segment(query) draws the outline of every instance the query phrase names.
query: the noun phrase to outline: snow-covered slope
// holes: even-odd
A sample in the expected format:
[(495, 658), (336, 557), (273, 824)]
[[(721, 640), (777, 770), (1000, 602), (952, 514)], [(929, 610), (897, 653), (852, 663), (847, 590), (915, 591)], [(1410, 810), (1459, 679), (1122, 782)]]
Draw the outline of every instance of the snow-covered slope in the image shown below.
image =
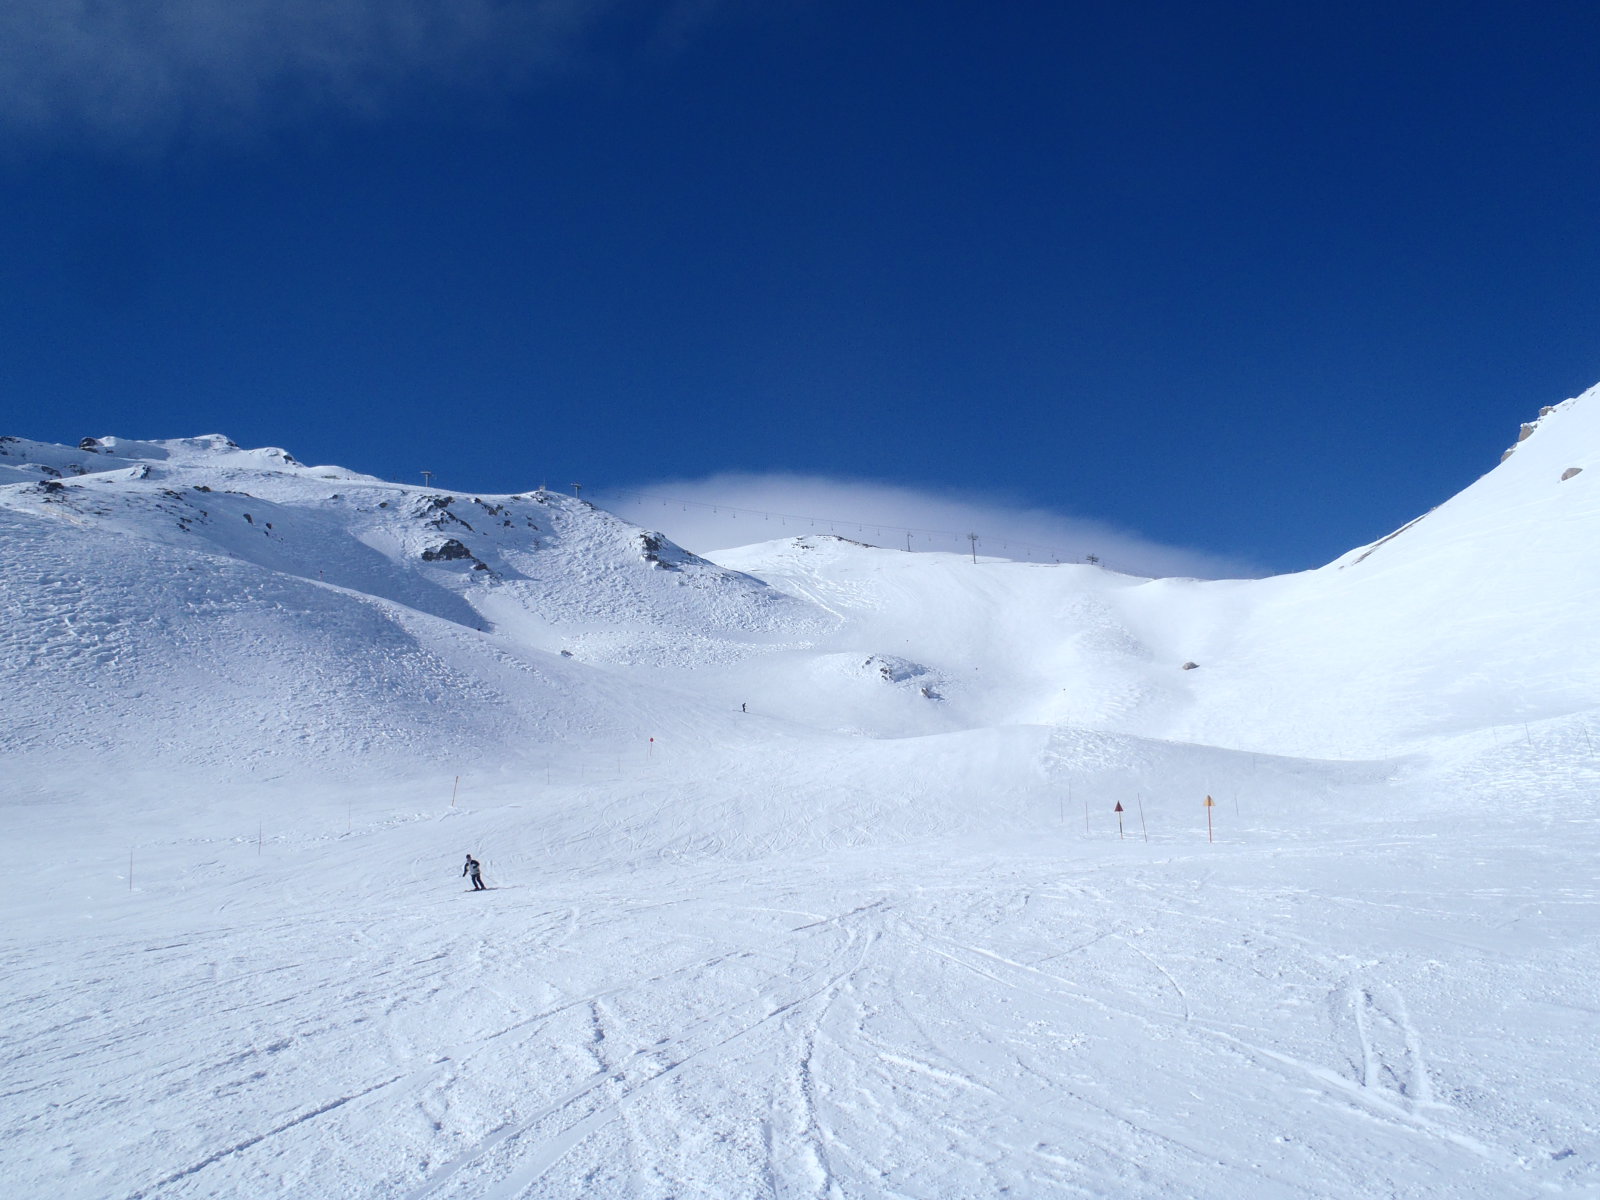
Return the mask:
[(1265, 581), (1250, 590), (1250, 605), (1237, 622), (1213, 624), (1207, 644), (1196, 649), (1213, 667), (1196, 681), (1206, 687), (1186, 734), (1202, 741), (1232, 727), (1237, 713), (1270, 731), (1276, 746), (1327, 754), (1387, 753), (1442, 737), (1521, 723), (1559, 725), (1600, 705), (1600, 551), (1600, 394), (1592, 392), (1546, 411), (1508, 458), (1467, 489), (1388, 537), (1305, 575)]
[[(590, 1197), (1436, 1197), (1600, 1194), (1600, 1053), (1592, 982), (1600, 966), (1600, 653), (1600, 389), (1548, 410), (1498, 467), (1415, 523), (1318, 570), (1264, 581), (1139, 580), (1098, 569), (880, 550), (829, 537), (767, 543), (703, 559), (579, 500), (546, 492), (485, 497), (408, 487), (211, 436), (168, 441), (91, 438), (76, 448), (0, 438), (0, 796), (15, 868), (1, 882), (0, 976), (9, 1020), (0, 1041), (0, 1155), (17, 1196)], [(460, 855), (483, 858), (494, 892), (465, 895)]]
[[(1313, 572), (1253, 581), (1137, 580), (1088, 566), (969, 561), (960, 555), (907, 555), (828, 538), (806, 538), (727, 552), (718, 560), (841, 614), (840, 628), (826, 643), (840, 656), (839, 671), (861, 673), (873, 654), (896, 656), (917, 664), (896, 674), (933, 683), (944, 703), (922, 711), (920, 729), (1017, 723), (1064, 724), (1262, 751), (1338, 758), (1393, 755), (1430, 747), (1436, 739), (1506, 726), (1567, 721), (1600, 705), (1600, 474), (1600, 392), (1548, 409), (1509, 457), (1464, 492), (1390, 536)], [(813, 677), (834, 667), (808, 661), (798, 669), (787, 711), (814, 721), (833, 701), (819, 701)]]
[(304, 468), (282, 450), (243, 451), (221, 436), (164, 442), (88, 439), (86, 452), (7, 439), (0, 454), (11, 475), (36, 480), (0, 486), (0, 635), (11, 673), (0, 728), (14, 752), (60, 758), (109, 755), (118, 764), (164, 761), (253, 773), (270, 760), (277, 768), (372, 772), (409, 763), (507, 758), (554, 737), (611, 736), (634, 727), (623, 684), (605, 679), (593, 665), (733, 658), (819, 627), (824, 617), (753, 579), (722, 569), (575, 499), (544, 492), (486, 499), (401, 487), (333, 468)]

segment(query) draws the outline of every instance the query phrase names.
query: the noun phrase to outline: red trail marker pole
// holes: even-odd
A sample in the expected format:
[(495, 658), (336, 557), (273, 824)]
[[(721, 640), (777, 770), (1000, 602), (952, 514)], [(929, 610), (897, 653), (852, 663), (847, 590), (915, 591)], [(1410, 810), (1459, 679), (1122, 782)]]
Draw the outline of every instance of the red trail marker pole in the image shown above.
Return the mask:
[(1119, 800), (1116, 804), (1114, 810), (1117, 816), (1119, 832), (1119, 840), (1124, 838), (1123, 823), (1123, 815), (1124, 809)]
[(1209, 794), (1205, 798), (1205, 805), (1208, 827), (1208, 842), (1214, 842), (1212, 819), (1212, 810), (1214, 806), (1214, 800)]

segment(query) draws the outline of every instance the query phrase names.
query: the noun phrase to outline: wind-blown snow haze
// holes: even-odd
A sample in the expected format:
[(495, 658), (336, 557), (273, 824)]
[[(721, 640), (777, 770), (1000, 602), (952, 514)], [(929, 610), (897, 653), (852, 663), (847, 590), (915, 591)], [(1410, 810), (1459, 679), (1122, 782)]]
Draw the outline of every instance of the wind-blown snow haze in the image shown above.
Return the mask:
[(655, 525), (681, 544), (705, 553), (746, 544), (752, 540), (807, 533), (834, 533), (874, 546), (915, 550), (972, 550), (968, 535), (977, 532), (979, 553), (1038, 562), (1071, 562), (1090, 556), (1125, 573), (1156, 576), (1186, 575), (1207, 578), (1262, 575), (1256, 566), (1237, 559), (1161, 545), (1102, 521), (1073, 517), (1001, 502), (982, 495), (790, 474), (729, 474), (694, 480), (663, 480), (605, 493), (621, 515)]

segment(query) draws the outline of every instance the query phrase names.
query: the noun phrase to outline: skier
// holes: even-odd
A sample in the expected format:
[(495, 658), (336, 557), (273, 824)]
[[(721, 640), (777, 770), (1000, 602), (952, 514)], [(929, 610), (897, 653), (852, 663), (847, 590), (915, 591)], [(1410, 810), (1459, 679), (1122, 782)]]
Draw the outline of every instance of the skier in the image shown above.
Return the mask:
[(483, 882), (481, 874), (481, 864), (469, 854), (466, 857), (465, 864), (462, 872), (463, 876), (470, 874), (474, 890), (487, 890)]
[(741, 712), (743, 713), (747, 712), (747, 707), (746, 703), (741, 703)]

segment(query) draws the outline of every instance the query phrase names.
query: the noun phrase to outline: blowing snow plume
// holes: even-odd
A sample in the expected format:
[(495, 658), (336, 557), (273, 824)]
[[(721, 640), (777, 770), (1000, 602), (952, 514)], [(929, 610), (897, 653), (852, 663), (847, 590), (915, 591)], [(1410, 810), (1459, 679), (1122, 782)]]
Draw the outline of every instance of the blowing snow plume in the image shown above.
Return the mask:
[(702, 554), (786, 537), (828, 533), (891, 549), (969, 553), (975, 548), (968, 534), (977, 533), (977, 555), (1040, 562), (1096, 561), (1119, 572), (1138, 576), (1215, 578), (1259, 576), (1264, 572), (1247, 561), (1157, 543), (1109, 524), (1035, 508), (1010, 506), (971, 493), (929, 490), (808, 475), (727, 473), (696, 480), (667, 480), (606, 492), (604, 503), (631, 521), (658, 529), (683, 546)]

